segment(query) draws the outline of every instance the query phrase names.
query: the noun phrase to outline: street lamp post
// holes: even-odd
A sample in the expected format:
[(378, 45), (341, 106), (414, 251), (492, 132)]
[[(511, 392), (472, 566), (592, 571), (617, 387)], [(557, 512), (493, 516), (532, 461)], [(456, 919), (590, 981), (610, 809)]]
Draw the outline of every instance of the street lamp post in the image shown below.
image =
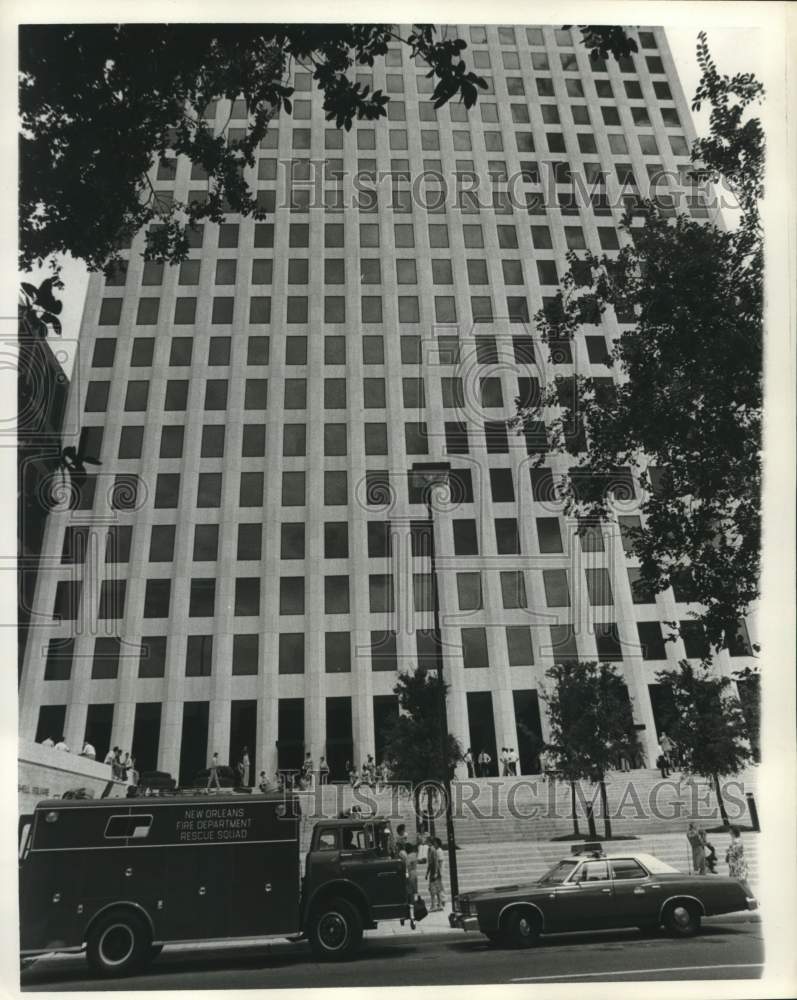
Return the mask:
[(443, 666), (443, 653), (440, 626), (439, 595), (437, 579), (435, 534), (434, 527), (434, 513), (432, 503), (432, 489), (438, 485), (446, 485), (449, 479), (450, 467), (449, 463), (437, 462), (435, 463), (413, 463), (412, 470), (414, 483), (423, 490), (423, 497), (428, 517), (430, 540), (430, 566), (431, 570), (435, 642), (439, 643), (437, 657), (440, 698), (441, 722), (440, 732), (445, 803), (446, 834), (450, 872), (452, 903), (459, 893), (457, 864), (452, 807), (451, 783), (448, 762), (448, 731)]

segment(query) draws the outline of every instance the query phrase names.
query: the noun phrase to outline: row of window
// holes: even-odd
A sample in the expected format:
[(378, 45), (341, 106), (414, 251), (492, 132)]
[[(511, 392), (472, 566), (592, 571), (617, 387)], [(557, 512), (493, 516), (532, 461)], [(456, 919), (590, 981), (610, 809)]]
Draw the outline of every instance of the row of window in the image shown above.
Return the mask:
[[(370, 521), (366, 523), (367, 553), (369, 558), (392, 558), (399, 545), (400, 531), (408, 535), (412, 557), (427, 557), (431, 544), (428, 521), (393, 524), (389, 521)], [(78, 565), (85, 563), (90, 537), (97, 532), (88, 525), (68, 525), (65, 530), (61, 558), (61, 564)], [(99, 544), (105, 543), (105, 563), (125, 563), (129, 561), (132, 545), (133, 525), (116, 524), (108, 527), (104, 539), (98, 539)], [(285, 560), (303, 560), (306, 554), (306, 526), (304, 521), (282, 523), (280, 527), (280, 559)], [(565, 553), (561, 520), (554, 515), (534, 518), (539, 548), (542, 554)], [(214, 561), (218, 558), (219, 524), (203, 523), (193, 527), (193, 561)], [(323, 536), (323, 557), (329, 559), (350, 558), (348, 522), (325, 522)], [(176, 524), (158, 524), (151, 527), (149, 562), (171, 562), (174, 557)], [(238, 559), (258, 560), (262, 559), (262, 525), (238, 524)], [(581, 550), (585, 552), (605, 552), (605, 540), (600, 524), (582, 519), (576, 527), (565, 529), (579, 539)], [(457, 518), (454, 523), (454, 555), (479, 555), (475, 521)], [(511, 469), (491, 469), (490, 480), (493, 501), (501, 503), (514, 501), (514, 485)], [(637, 515), (620, 516), (619, 524), (625, 555), (633, 556), (631, 532), (641, 526)], [(503, 551), (515, 543), (515, 531), (505, 518), (495, 524), (497, 548)], [(653, 601), (639, 588), (637, 570), (629, 570), (636, 596), (645, 597), (644, 604)], [(676, 584), (676, 600), (686, 600), (680, 585)]]
[[(238, 277), (238, 259), (225, 259), (213, 261), (205, 260), (205, 270), (213, 268), (213, 282), (217, 285), (235, 285)], [(287, 285), (307, 285), (310, 281), (310, 261), (307, 257), (288, 258)], [(323, 264), (323, 284), (342, 285), (346, 283), (346, 259), (325, 257)], [(362, 285), (382, 283), (382, 258), (363, 258), (356, 263)], [(251, 285), (271, 285), (273, 280), (273, 259), (253, 259), (248, 267)], [(436, 285), (454, 285), (452, 263), (449, 258), (432, 258), (430, 262), (432, 283)], [(413, 258), (395, 258), (396, 280), (398, 284), (418, 284), (417, 259)], [(181, 286), (199, 285), (202, 260), (187, 260), (180, 265), (176, 284)], [(524, 285), (523, 262), (518, 259), (502, 259), (501, 264), (504, 283), (508, 285)], [(466, 260), (467, 276), (470, 284), (489, 284), (487, 259), (477, 258)], [(537, 258), (536, 265), (539, 282), (544, 285), (555, 285), (559, 282), (556, 261)], [(619, 237), (615, 227), (597, 226), (597, 237), (602, 250), (619, 250)], [(142, 280), (143, 286), (159, 286), (163, 283), (164, 271), (163, 265), (149, 262), (144, 265)], [(565, 233), (568, 249), (586, 249), (586, 238), (581, 225), (566, 225)], [(547, 238), (550, 242), (550, 228), (537, 224), (531, 227), (532, 237), (537, 239), (536, 247)]]
[[(119, 665), (136, 666), (139, 679), (163, 678), (166, 674), (168, 641), (166, 636), (147, 636), (138, 645), (113, 637), (100, 637), (95, 640), (91, 676), (95, 679), (113, 679), (119, 676)], [(625, 656), (641, 654), (644, 660), (667, 660), (666, 641), (659, 621), (636, 622), (639, 648), (629, 647), (621, 642), (615, 622), (596, 623), (594, 627), (597, 658), (605, 662), (620, 662)], [(324, 633), (324, 668), (327, 673), (352, 672), (352, 644), (350, 631), (336, 631)], [(487, 628), (479, 626), (459, 629), (464, 668), (469, 669), (489, 669), (490, 663)], [(211, 676), (214, 639), (212, 634), (188, 636), (184, 663), (185, 677)], [(233, 635), (232, 675), (258, 675), (260, 667), (260, 635), (254, 633)], [(280, 633), (278, 643), (278, 673), (283, 674), (300, 674), (305, 672), (305, 633)], [(374, 671), (396, 671), (401, 664), (397, 651), (397, 635), (391, 631), (371, 631), (370, 664)], [(45, 680), (61, 681), (70, 680), (74, 651), (74, 639), (50, 639), (45, 667)], [(531, 630), (528, 626), (509, 625), (502, 628), (510, 667), (534, 665)], [(578, 650), (572, 626), (548, 626), (546, 630), (555, 662), (578, 661)], [(679, 622), (687, 658), (701, 659), (706, 653), (707, 644), (700, 624), (689, 620)], [(417, 631), (416, 636), (416, 654), (419, 665), (434, 668), (439, 664), (440, 647), (432, 631)], [(729, 649), (731, 656), (747, 655), (746, 632), (741, 641), (736, 639)]]
[[(546, 607), (562, 608), (571, 606), (571, 570), (567, 568), (541, 569)], [(170, 613), (172, 581), (166, 577), (146, 580), (143, 618), (168, 618)], [(393, 573), (368, 574), (369, 612), (374, 613), (392, 613), (396, 611)], [(234, 615), (239, 616), (257, 616), (261, 614), (261, 577), (238, 577), (235, 581)], [(279, 578), (279, 615), (305, 615), (305, 576), (285, 576)], [(483, 610), (482, 571), (474, 570), (455, 573), (459, 611)], [(101, 585), (98, 620), (122, 619), (125, 613), (126, 580), (104, 580)], [(601, 566), (583, 569), (589, 604), (594, 607), (613, 606), (615, 602), (609, 571)], [(508, 610), (528, 608), (524, 570), (502, 570), (499, 574), (503, 608)], [(189, 617), (212, 617), (215, 613), (216, 579), (191, 578)], [(83, 580), (58, 581), (53, 616), (59, 620), (77, 620)], [(326, 575), (324, 614), (350, 614), (349, 578), (345, 575)], [(412, 573), (413, 607), (416, 612), (434, 611), (433, 578), (429, 573)], [(195, 557), (215, 559), (218, 542), (217, 525), (202, 525), (195, 530)], [(655, 594), (644, 585), (637, 568), (629, 568), (628, 575), (633, 604), (655, 604)], [(173, 543), (173, 533), (157, 538), (153, 528), (153, 544)], [(499, 531), (510, 532), (516, 525), (503, 526), (496, 523), (497, 543), (505, 541)]]
[[(495, 338), (475, 338), (474, 346), (461, 345), (458, 338), (444, 335), (436, 338), (434, 358), (440, 365), (460, 365), (463, 357), (480, 362), (485, 351), (484, 340), (489, 339), (498, 351)], [(231, 362), (232, 337), (214, 335), (209, 338), (205, 364), (209, 367), (228, 367)], [(171, 337), (167, 367), (190, 367), (194, 362), (194, 337)], [(154, 359), (155, 337), (134, 337), (131, 342), (129, 368), (152, 368)], [(308, 336), (288, 334), (284, 339), (283, 361), (286, 366), (307, 366)], [(115, 338), (103, 337), (95, 340), (91, 366), (95, 368), (112, 368), (116, 360), (118, 342)], [(347, 360), (346, 338), (342, 335), (326, 335), (323, 341), (324, 365), (335, 366), (345, 365)], [(365, 376), (362, 383), (365, 408), (385, 408), (385, 379)], [(249, 336), (245, 365), (263, 367), (269, 364), (270, 348), (268, 337)], [(603, 335), (583, 335), (588, 363), (600, 365), (609, 364), (609, 351), (606, 339)], [(425, 406), (424, 380), (420, 377), (405, 377), (401, 380), (403, 406)], [(384, 365), (384, 339), (379, 335), (362, 338), (363, 365)], [(463, 406), (465, 402), (446, 402), (450, 399), (464, 401), (463, 378), (457, 376), (440, 379), (445, 406)], [(483, 405), (504, 405), (498, 395), (501, 383), (498, 377), (488, 376), (479, 378), (479, 394)], [(512, 347), (516, 363), (526, 365), (537, 364), (536, 355), (532, 338), (514, 337)], [(517, 394), (525, 401), (539, 398), (538, 380), (518, 375)], [(564, 351), (557, 344), (549, 351), (554, 364), (572, 364), (572, 345), (568, 342)], [(106, 391), (93, 388), (91, 406), (101, 405)]]

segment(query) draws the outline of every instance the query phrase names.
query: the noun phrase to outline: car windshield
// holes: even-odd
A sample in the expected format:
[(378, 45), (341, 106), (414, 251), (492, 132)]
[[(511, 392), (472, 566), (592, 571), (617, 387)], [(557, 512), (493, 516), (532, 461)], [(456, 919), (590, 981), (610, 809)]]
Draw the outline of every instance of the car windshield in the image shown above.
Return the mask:
[(572, 872), (578, 862), (570, 860), (565, 860), (560, 862), (551, 869), (539, 880), (539, 884), (562, 884)]

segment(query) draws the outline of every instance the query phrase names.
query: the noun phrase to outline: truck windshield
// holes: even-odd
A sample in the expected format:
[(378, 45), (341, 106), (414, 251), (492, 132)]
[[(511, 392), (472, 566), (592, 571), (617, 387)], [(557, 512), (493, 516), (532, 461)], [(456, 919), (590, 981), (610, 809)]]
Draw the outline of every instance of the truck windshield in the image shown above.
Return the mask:
[(539, 884), (562, 884), (572, 872), (578, 863), (577, 861), (566, 860), (560, 862), (551, 869), (539, 880)]

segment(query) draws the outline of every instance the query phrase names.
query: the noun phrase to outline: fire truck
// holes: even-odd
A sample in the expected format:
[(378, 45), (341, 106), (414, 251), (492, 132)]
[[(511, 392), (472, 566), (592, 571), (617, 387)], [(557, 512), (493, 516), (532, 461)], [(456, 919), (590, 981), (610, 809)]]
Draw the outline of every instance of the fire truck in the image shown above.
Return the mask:
[(392, 854), (392, 830), (386, 818), (358, 816), (319, 820), (313, 828), (302, 875), (300, 851), (300, 803), (292, 794), (253, 796), (221, 793), (170, 798), (142, 798), (119, 800), (55, 800), (39, 802), (33, 814), (21, 816), (19, 833), (21, 954), (23, 959), (50, 952), (85, 952), (90, 968), (99, 976), (120, 977), (142, 969), (168, 943), (279, 937), (308, 942), (316, 958), (335, 961), (349, 958), (361, 943), (363, 930), (376, 928), (378, 921), (409, 918), (406, 877), (403, 861)]

